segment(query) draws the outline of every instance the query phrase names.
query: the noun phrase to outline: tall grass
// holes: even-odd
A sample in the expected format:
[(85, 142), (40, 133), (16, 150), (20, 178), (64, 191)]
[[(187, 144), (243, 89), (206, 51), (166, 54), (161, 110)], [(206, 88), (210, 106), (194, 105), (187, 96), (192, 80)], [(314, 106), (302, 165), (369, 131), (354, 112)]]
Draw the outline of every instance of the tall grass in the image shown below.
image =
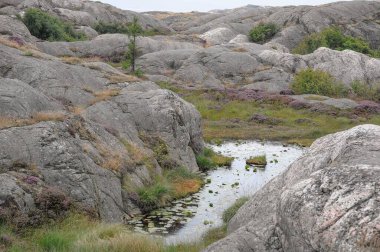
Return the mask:
[(231, 166), (231, 164), (233, 160), (233, 158), (227, 157), (224, 156), (216, 153), (211, 149), (207, 148), (205, 148), (201, 154), (197, 155), (196, 160), (199, 167), (202, 171), (206, 171), (210, 170), (215, 169), (218, 167), (228, 166), (227, 167)]

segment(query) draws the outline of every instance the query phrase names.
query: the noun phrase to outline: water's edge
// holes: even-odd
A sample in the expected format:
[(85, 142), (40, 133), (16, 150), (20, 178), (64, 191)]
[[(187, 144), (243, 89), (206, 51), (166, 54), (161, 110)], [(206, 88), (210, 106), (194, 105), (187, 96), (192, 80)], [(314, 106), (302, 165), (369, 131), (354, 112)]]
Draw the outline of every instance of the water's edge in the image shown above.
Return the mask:
[[(249, 141), (243, 142), (228, 142), (218, 146), (212, 145), (208, 146), (215, 151), (227, 156), (235, 158), (232, 164), (231, 168), (221, 168), (217, 170), (209, 172), (206, 177), (207, 184), (197, 193), (186, 198), (176, 201), (170, 206), (154, 211), (148, 215), (135, 218), (129, 222), (135, 231), (155, 235), (160, 235), (164, 236), (166, 243), (172, 244), (196, 241), (202, 238), (202, 236), (208, 229), (219, 226), (223, 224), (222, 217), (223, 212), (235, 202), (239, 198), (246, 196), (251, 196), (272, 179), (286, 170), (289, 165), (302, 155), (304, 149), (297, 146), (285, 146), (280, 143)], [(246, 161), (249, 157), (266, 154), (268, 164), (265, 169), (256, 168), (254, 167), (246, 168)]]

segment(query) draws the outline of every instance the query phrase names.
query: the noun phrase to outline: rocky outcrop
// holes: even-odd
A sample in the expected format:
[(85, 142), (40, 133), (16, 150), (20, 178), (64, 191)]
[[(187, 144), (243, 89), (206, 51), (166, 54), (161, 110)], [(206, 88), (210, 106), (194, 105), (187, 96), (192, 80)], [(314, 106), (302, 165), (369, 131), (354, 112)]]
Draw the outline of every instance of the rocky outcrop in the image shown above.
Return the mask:
[[(195, 155), (203, 150), (200, 116), (194, 107), (170, 91), (161, 89), (154, 83), (133, 78), (102, 62), (72, 63), (65, 63), (60, 59), (40, 53), (28, 54), (19, 49), (0, 44), (0, 218), (7, 216), (19, 225), (23, 223), (30, 225), (47, 215), (54, 218), (57, 214), (68, 209), (69, 204), (91, 213), (105, 221), (120, 222), (127, 216), (139, 213), (137, 189), (151, 184), (155, 177), (161, 174), (163, 168), (185, 167), (192, 171), (198, 171)], [(163, 149), (162, 153), (156, 154), (158, 146)]]
[(265, 45), (260, 45), (252, 43), (243, 43), (239, 44), (231, 43), (198, 50), (196, 52), (183, 50), (165, 51), (147, 54), (139, 58), (138, 63), (142, 69), (146, 69), (146, 73), (155, 75), (166, 72), (166, 76), (171, 77), (185, 85), (213, 88), (220, 88), (224, 85), (236, 84), (246, 88), (277, 92), (288, 88), (293, 79), (294, 74), (308, 67), (325, 71), (329, 73), (338, 80), (348, 86), (356, 80), (372, 85), (380, 82), (380, 60), (349, 50), (337, 51), (326, 48), (320, 48), (310, 55), (293, 55), (277, 47), (272, 42)]
[[(37, 43), (37, 47), (42, 51), (51, 55), (58, 56), (67, 56), (88, 57), (97, 56), (107, 60), (119, 61), (124, 60), (126, 51), (128, 50), (129, 39), (127, 35), (119, 34), (106, 34), (98, 36), (92, 40), (88, 41), (68, 42), (41, 42)], [(174, 40), (169, 37), (165, 40), (157, 39), (157, 40), (153, 37), (138, 37), (136, 43), (137, 43), (140, 55), (160, 51), (187, 49), (200, 49), (201, 47), (195, 44), (187, 42), (181, 42)]]
[(4, 15), (0, 15), (0, 35), (5, 35), (16, 38), (22, 39), (27, 42), (33, 41), (33, 38), (28, 29), (21, 21), (15, 18), (13, 18), (9, 16)]
[(317, 140), (303, 156), (293, 163), (285, 173), (268, 183), (265, 187), (255, 194), (251, 200), (242, 207), (228, 225), (229, 236), (209, 247), (204, 251), (330, 251), (378, 251), (380, 247), (379, 241), (380, 211), (378, 204), (380, 197), (379, 187), (380, 165), (380, 127), (373, 125), (362, 125), (346, 131), (326, 136)]
[(12, 5), (16, 7), (19, 12), (24, 11), (29, 8), (39, 8), (61, 18), (72, 22), (78, 26), (87, 26), (91, 27), (95, 25), (100, 21), (107, 23), (126, 23), (131, 22), (134, 16), (139, 17), (139, 23), (146, 29), (153, 29), (164, 33), (168, 33), (172, 30), (161, 22), (155, 19), (150, 16), (131, 11), (119, 9), (110, 5), (99, 2), (91, 1), (69, 0), (60, 1), (58, 0), (26, 0), (22, 1), (16, 0), (18, 1), (9, 1), (13, 3), (9, 3), (6, 0), (3, 6)]
[[(317, 6), (297, 6), (275, 7), (268, 7), (248, 6), (222, 12), (174, 14), (164, 16), (161, 20), (177, 31), (189, 34), (203, 34), (216, 29), (228, 29), (237, 34), (243, 34), (248, 35), (249, 31), (256, 25), (262, 22), (271, 22), (276, 24), (283, 29), (271, 40), (292, 49), (302, 40), (304, 36), (314, 32), (318, 32), (331, 25), (337, 25), (344, 29), (346, 34), (361, 37), (369, 41), (373, 48), (378, 48), (380, 45), (380, 25), (378, 21), (380, 6), (380, 2), (368, 1), (349, 1), (345, 2), (333, 3)], [(225, 43), (221, 39), (220, 42)]]

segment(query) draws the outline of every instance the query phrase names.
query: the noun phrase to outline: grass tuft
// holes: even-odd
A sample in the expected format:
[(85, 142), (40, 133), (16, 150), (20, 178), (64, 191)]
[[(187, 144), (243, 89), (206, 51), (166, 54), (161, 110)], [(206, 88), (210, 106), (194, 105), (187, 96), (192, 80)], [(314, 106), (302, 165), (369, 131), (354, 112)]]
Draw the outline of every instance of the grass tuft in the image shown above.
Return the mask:
[(246, 159), (246, 164), (251, 165), (266, 166), (267, 164), (266, 155), (262, 155), (260, 156), (250, 157), (247, 161)]

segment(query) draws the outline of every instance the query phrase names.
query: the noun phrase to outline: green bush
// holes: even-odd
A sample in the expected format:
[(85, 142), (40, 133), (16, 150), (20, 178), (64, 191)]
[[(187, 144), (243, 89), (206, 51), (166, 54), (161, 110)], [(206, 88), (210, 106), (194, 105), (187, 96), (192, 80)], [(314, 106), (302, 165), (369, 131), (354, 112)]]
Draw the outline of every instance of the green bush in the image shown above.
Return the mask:
[(248, 201), (248, 197), (243, 197), (238, 199), (237, 199), (235, 203), (230, 207), (223, 212), (223, 216), (222, 217), (224, 222), (227, 223), (234, 217), (239, 209)]
[(293, 53), (300, 54), (308, 54), (313, 52), (321, 47), (326, 47), (335, 50), (339, 50), (339, 51), (348, 49), (368, 55), (374, 57), (379, 57), (379, 51), (371, 49), (369, 43), (360, 38), (356, 38), (351, 36), (344, 35), (342, 31), (337, 27), (328, 27), (319, 33), (315, 33), (311, 34), (303, 39), (300, 43), (293, 51)]
[(32, 35), (44, 40), (55, 41), (70, 41), (81, 40), (85, 39), (85, 35), (82, 33), (76, 32), (71, 24), (60, 20), (58, 18), (51, 15), (39, 9), (33, 8), (29, 8), (26, 12), (22, 20), (29, 30)]
[(314, 94), (328, 96), (338, 96), (336, 97), (346, 96), (348, 91), (344, 86), (344, 85), (336, 81), (330, 74), (320, 70), (315, 70), (308, 68), (301, 71), (295, 75), (293, 82), (291, 85), (291, 89), (297, 94)]
[(93, 27), (99, 34), (105, 34), (109, 33), (111, 34), (120, 33), (124, 34), (128, 33), (128, 26), (124, 24), (118, 23), (107, 23), (100, 21)]
[(380, 84), (374, 85), (371, 86), (365, 83), (358, 81), (354, 81), (351, 85), (351, 89), (353, 94), (357, 97), (363, 99), (377, 101), (375, 102), (380, 102)]
[(279, 30), (279, 29), (276, 24), (270, 23), (261, 23), (250, 31), (249, 35), (252, 41), (256, 43), (263, 43), (275, 36), (275, 35)]

